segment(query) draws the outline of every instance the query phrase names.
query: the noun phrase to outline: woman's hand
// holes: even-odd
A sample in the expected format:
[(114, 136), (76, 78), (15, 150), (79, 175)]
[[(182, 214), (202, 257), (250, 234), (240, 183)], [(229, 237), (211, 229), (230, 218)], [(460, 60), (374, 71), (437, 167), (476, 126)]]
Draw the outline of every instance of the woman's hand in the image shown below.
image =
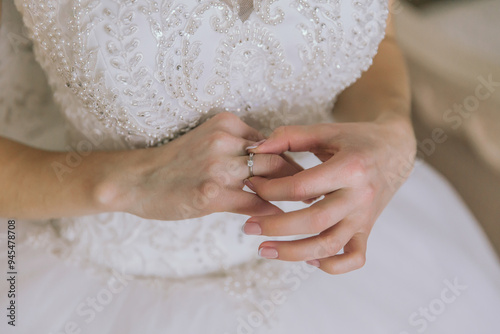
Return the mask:
[(271, 236), (284, 236), (310, 234), (315, 236), (294, 241), (265, 241), (259, 248), (260, 255), (267, 258), (275, 258), (287, 261), (307, 261), (328, 273), (339, 274), (359, 268), (365, 263), (365, 259), (368, 236), (375, 221), (396, 191), (411, 172), (416, 152), (416, 142), (410, 120), (410, 95), (409, 81), (402, 53), (396, 42), (393, 21), (389, 12), (385, 39), (380, 44), (372, 65), (357, 81), (338, 96), (333, 113), (336, 119), (346, 123), (326, 124), (307, 126), (285, 127), (277, 129), (267, 141), (252, 152), (263, 154), (279, 154), (286, 151), (309, 151), (316, 154), (323, 163), (316, 167), (300, 172), (295, 175), (278, 178), (254, 177), (246, 184), (265, 200), (306, 200), (326, 196), (308, 208), (294, 212), (249, 218), (243, 229), (249, 234), (259, 234)]
[[(286, 236), (308, 234), (315, 236), (293, 241), (266, 241), (259, 246), (259, 254), (264, 257), (288, 261), (305, 261), (331, 274), (341, 274), (364, 266), (368, 236), (375, 221), (403, 181), (411, 171), (416, 151), (415, 140), (410, 122), (402, 117), (391, 120), (354, 123), (322, 124), (310, 126), (291, 126), (278, 128), (267, 141), (251, 151), (259, 154), (279, 154), (286, 151), (308, 151), (314, 153), (323, 163), (313, 168), (302, 171), (292, 176), (285, 176), (278, 178), (257, 176), (249, 179), (246, 184), (262, 198), (268, 201), (300, 201), (324, 196), (323, 200), (318, 201), (308, 208), (294, 212), (280, 213), (259, 217), (251, 217), (244, 226), (244, 231), (250, 234), (259, 234), (269, 236)], [(343, 249), (343, 254), (337, 254)]]
[[(135, 158), (127, 163), (109, 178), (100, 189), (99, 197), (103, 203), (114, 203), (113, 211), (125, 211), (148, 219), (175, 220), (198, 217), (217, 212), (230, 212), (256, 216), (277, 214), (283, 211), (256, 195), (242, 190), (243, 180), (249, 177), (247, 147), (264, 138), (259, 132), (246, 124), (233, 114), (222, 112), (200, 126), (181, 137), (159, 148), (140, 150)], [(301, 167), (286, 158), (272, 154), (260, 154), (254, 161), (254, 173), (271, 178), (290, 176), (300, 171)]]

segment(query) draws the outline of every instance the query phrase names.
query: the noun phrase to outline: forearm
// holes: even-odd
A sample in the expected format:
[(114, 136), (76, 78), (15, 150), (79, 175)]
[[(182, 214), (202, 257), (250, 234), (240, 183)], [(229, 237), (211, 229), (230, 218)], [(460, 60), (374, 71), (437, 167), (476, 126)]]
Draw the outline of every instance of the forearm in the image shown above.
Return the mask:
[(67, 163), (68, 152), (50, 152), (29, 147), (0, 137), (0, 183), (2, 187), (0, 194), (0, 216), (31, 219), (32, 218), (53, 218), (67, 216), (76, 216), (111, 211), (119, 208), (112, 207), (105, 197), (110, 193), (102, 188), (109, 184), (108, 180), (111, 175), (115, 176), (116, 166), (123, 166), (124, 156), (128, 152), (93, 152), (84, 158), (77, 164)]
[(361, 77), (357, 82), (340, 94), (334, 109), (334, 115), (336, 119), (341, 122), (347, 122), (372, 121), (390, 118), (398, 118), (409, 122), (411, 94), (410, 96), (409, 80), (405, 63), (402, 53), (395, 39), (395, 34), (393, 24), (389, 16), (386, 33), (386, 36), (379, 46), (379, 50), (373, 61), (373, 65)]

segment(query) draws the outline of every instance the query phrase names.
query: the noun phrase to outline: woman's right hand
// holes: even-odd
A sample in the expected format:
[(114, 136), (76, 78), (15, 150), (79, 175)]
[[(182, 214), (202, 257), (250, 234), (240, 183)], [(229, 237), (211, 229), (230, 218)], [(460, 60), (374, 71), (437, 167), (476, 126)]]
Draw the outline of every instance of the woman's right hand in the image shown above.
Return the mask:
[[(255, 216), (270, 215), (280, 213), (280, 209), (256, 195), (243, 190), (243, 181), (250, 176), (247, 164), (248, 156), (246, 148), (265, 138), (258, 131), (244, 123), (236, 116), (230, 113), (221, 113), (179, 138), (161, 147), (139, 150), (133, 155), (130, 161), (122, 163), (116, 171), (110, 171), (109, 175), (98, 191), (99, 200), (115, 211), (125, 211), (148, 219), (175, 220), (199, 217), (216, 212), (229, 212)], [(255, 156), (253, 170), (255, 175), (271, 178), (289, 176), (298, 173), (302, 168), (287, 157), (271, 154), (260, 154)]]

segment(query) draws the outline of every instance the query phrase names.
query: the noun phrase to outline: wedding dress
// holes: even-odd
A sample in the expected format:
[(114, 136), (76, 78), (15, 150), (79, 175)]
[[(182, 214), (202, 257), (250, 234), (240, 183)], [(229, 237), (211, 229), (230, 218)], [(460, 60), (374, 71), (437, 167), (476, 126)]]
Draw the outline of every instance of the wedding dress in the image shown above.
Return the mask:
[[(398, 192), (376, 224), (369, 242), (368, 263), (362, 270), (335, 278), (303, 263), (288, 263), (257, 258), (257, 245), (267, 238), (243, 235), (241, 227), (246, 217), (225, 212), (200, 218), (169, 222), (148, 220), (121, 212), (32, 222), (17, 221), (20, 237), (18, 244), (19, 278), (19, 315), (16, 330), (26, 333), (231, 333), (413, 333), (425, 330), (434, 333), (494, 332), (500, 304), (500, 266), (484, 235), (461, 201), (441, 177), (420, 161), (408, 182)], [(57, 0), (14, 0), (33, 43), (34, 54), (48, 80), (65, 126), (64, 144), (54, 138), (46, 140), (48, 148), (62, 147), (71, 152), (66, 165), (52, 165), (62, 183), (67, 173), (77, 172), (78, 160), (97, 150), (132, 149), (164, 145), (222, 111), (234, 112), (247, 123), (267, 134), (280, 125), (330, 122), (336, 96), (357, 79), (370, 65), (384, 34), (387, 5), (383, 0), (237, 0)], [(319, 163), (311, 154), (296, 154), (296, 160), (307, 168)], [(36, 140), (25, 136), (20, 123), (18, 139), (35, 145)], [(295, 203), (279, 203), (286, 210), (296, 210), (306, 206)], [(47, 128), (59, 123), (44, 121)]]

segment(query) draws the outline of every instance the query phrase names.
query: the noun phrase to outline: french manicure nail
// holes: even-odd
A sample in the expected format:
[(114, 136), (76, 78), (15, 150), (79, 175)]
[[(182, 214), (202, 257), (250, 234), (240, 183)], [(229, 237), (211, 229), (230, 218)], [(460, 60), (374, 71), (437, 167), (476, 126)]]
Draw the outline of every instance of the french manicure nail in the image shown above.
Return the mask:
[(245, 185), (253, 191), (255, 192), (255, 188), (254, 186), (250, 180), (246, 179), (243, 181)]
[(258, 147), (266, 141), (266, 139), (264, 139), (258, 142), (253, 145), (246, 147), (246, 150), (249, 150), (254, 149)]
[(262, 230), (259, 224), (257, 223), (252, 222), (248, 222), (244, 224), (242, 229), (245, 234), (250, 235), (260, 235), (262, 234)]
[(278, 252), (276, 249), (268, 247), (264, 247), (260, 248), (258, 253), (261, 257), (269, 259), (276, 259), (278, 256)]
[(317, 267), (319, 268), (320, 266), (320, 261), (315, 259), (316, 260), (312, 260), (306, 261), (306, 263), (312, 266)]

